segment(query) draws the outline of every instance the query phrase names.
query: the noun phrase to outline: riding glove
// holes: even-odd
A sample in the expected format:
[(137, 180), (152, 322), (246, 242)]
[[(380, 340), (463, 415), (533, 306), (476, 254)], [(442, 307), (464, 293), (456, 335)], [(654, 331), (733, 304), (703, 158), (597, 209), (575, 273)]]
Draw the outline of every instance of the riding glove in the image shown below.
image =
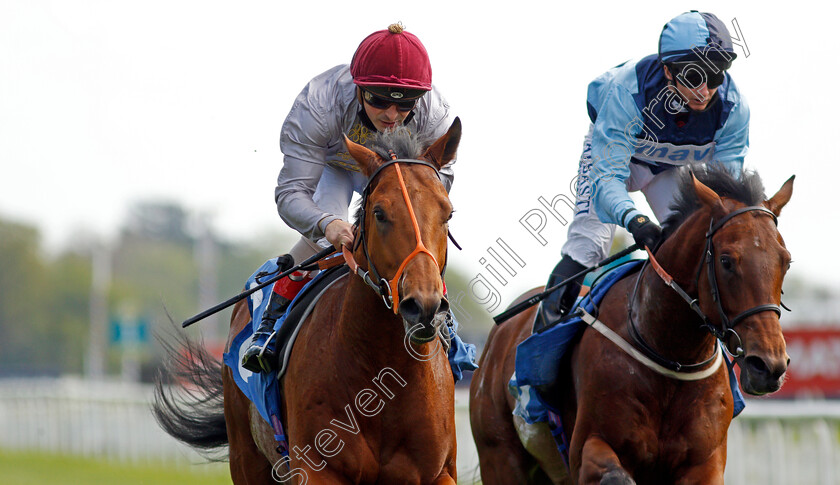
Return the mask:
[(657, 224), (653, 222), (645, 215), (639, 215), (632, 218), (627, 225), (627, 229), (632, 235), (636, 243), (642, 246), (647, 246), (652, 251), (656, 249), (662, 238), (662, 230)]

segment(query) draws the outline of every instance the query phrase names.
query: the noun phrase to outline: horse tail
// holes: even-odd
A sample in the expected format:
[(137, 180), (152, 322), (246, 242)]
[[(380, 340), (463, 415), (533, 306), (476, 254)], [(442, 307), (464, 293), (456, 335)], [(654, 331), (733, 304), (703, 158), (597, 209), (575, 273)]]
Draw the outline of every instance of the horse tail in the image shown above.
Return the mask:
[(172, 339), (158, 337), (167, 357), (163, 367), (159, 372), (155, 380), (154, 401), (152, 411), (158, 424), (170, 435), (194, 448), (203, 456), (211, 461), (226, 461), (228, 457), (228, 441), (223, 404), (222, 363), (213, 357), (206, 349), (201, 341), (194, 341), (181, 332), (166, 335)]

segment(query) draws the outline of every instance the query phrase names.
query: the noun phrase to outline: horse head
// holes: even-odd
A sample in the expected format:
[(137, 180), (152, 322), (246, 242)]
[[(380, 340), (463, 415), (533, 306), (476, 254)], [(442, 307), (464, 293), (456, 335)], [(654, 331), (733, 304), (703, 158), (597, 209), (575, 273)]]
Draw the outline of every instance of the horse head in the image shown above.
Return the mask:
[[(728, 350), (734, 355), (741, 369), (740, 382), (745, 392), (755, 395), (761, 395), (777, 391), (781, 386), (789, 361), (780, 323), (782, 282), (792, 260), (776, 225), (776, 219), (791, 197), (794, 177), (790, 178), (772, 198), (763, 201), (763, 187), (757, 200), (747, 200), (721, 195), (692, 176), (693, 188), (701, 207), (699, 217), (703, 222), (700, 227), (705, 231), (705, 248), (697, 272), (696, 282), (700, 308), (715, 328)], [(756, 174), (744, 173), (747, 183), (760, 184)]]
[(447, 255), (448, 222), (453, 212), (446, 190), (439, 177), (439, 170), (454, 160), (461, 135), (461, 123), (457, 117), (447, 132), (426, 148), (404, 127), (377, 134), (369, 149), (344, 137), (348, 150), (368, 179), (359, 211), (354, 256), (361, 266), (367, 265), (372, 283), (379, 286), (383, 297), (403, 319), (404, 327), (414, 343), (419, 344), (433, 340), (449, 309), (443, 278)]

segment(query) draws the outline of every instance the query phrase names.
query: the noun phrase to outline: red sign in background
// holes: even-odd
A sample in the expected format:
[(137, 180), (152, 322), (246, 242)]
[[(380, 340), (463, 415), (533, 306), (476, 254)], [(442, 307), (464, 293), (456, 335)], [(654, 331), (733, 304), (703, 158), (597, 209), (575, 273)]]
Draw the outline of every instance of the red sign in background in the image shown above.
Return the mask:
[(840, 398), (840, 328), (826, 328), (822, 326), (818, 328), (799, 327), (784, 330), (788, 353), (791, 360), (787, 373), (787, 377), (782, 389), (771, 396), (783, 398), (804, 397), (819, 398), (823, 397)]

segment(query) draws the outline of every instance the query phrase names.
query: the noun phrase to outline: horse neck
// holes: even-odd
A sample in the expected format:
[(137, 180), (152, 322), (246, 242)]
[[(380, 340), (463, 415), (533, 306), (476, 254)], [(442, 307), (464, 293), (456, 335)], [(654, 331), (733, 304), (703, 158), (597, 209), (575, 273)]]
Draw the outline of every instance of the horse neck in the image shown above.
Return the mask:
[(365, 361), (375, 363), (378, 359), (387, 357), (389, 363), (394, 361), (393, 354), (401, 353), (392, 349), (402, 349), (403, 341), (405, 335), (401, 317), (386, 307), (382, 299), (358, 277), (350, 274), (351, 279), (347, 286), (336, 327), (342, 350), (359, 357), (359, 362)]
[[(715, 340), (710, 334), (701, 328), (702, 321), (685, 300), (664, 282), (651, 266), (647, 265), (642, 275), (636, 295), (631, 303), (631, 315), (643, 338), (655, 349), (667, 358), (684, 363), (696, 362), (711, 354)], [(705, 229), (708, 225), (709, 217), (701, 213), (693, 216), (679, 227), (676, 232), (663, 243), (655, 255), (657, 261), (689, 295), (696, 297), (697, 291), (695, 279), (704, 254), (705, 246)]]

